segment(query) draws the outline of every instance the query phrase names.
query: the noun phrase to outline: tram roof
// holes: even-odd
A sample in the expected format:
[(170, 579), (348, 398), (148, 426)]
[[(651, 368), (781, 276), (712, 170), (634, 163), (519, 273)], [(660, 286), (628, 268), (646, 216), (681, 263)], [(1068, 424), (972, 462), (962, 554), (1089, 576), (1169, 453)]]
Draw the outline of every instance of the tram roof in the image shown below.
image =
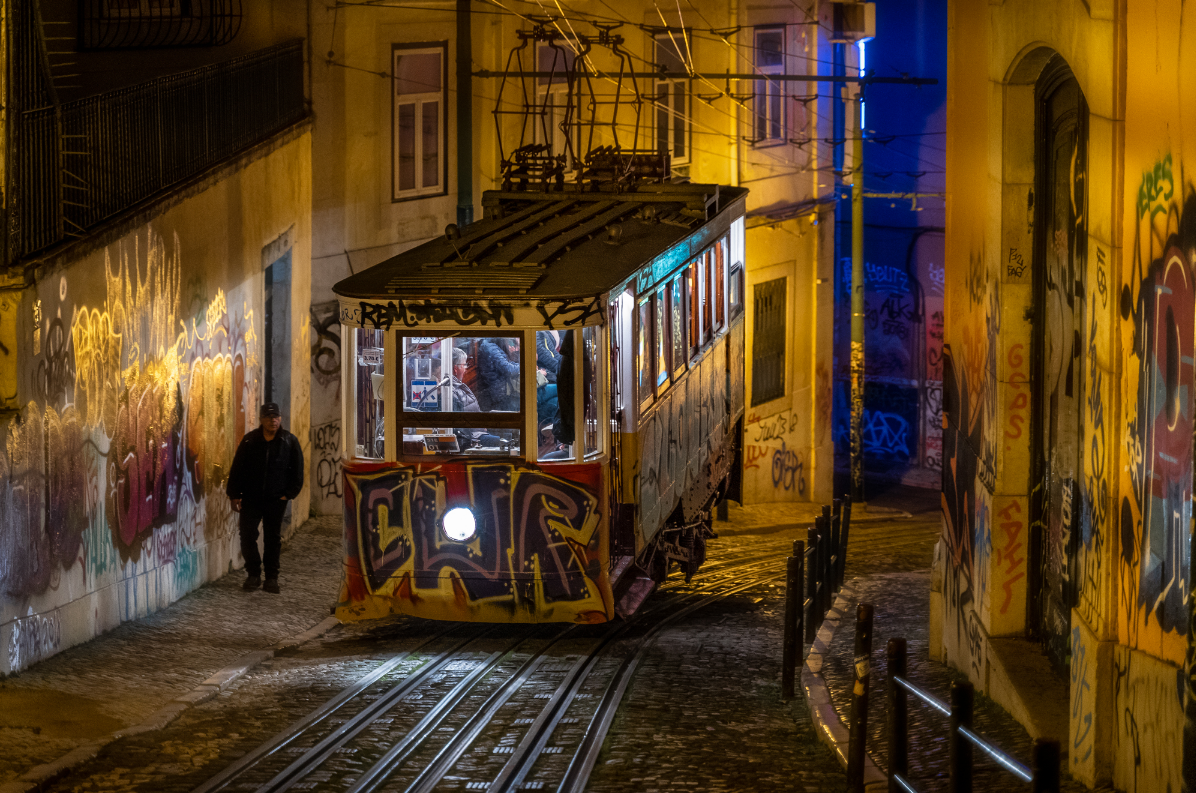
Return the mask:
[(617, 286), (655, 258), (706, 225), (726, 226), (743, 211), (747, 189), (711, 184), (656, 184), (637, 185), (632, 192), (583, 192), (578, 190), (510, 192), (488, 191), (483, 194), (484, 218), (462, 229), (455, 240), (444, 235), (391, 258), (337, 283), (332, 290), (344, 298), (372, 300), (412, 296), (450, 299), (470, 296), (544, 298), (579, 298), (602, 294)]

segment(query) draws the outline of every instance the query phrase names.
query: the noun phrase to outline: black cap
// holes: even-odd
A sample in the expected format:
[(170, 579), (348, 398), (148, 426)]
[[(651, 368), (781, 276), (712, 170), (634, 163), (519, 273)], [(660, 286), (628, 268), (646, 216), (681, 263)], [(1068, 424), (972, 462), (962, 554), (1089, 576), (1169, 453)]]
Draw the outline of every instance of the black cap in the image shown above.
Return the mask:
[(261, 418), (270, 417), (281, 417), (281, 413), (278, 405), (273, 402), (267, 402), (262, 405), (259, 414)]

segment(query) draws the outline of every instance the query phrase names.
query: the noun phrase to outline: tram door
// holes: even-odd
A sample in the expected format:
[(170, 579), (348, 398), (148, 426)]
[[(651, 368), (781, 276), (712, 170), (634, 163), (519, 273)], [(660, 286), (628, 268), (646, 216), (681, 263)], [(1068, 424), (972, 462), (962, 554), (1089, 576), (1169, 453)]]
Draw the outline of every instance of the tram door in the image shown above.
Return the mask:
[(1036, 397), (1034, 494), (1035, 518), (1034, 547), (1037, 564), (1032, 564), (1028, 624), (1040, 636), (1053, 663), (1060, 669), (1067, 668), (1070, 619), (1077, 583), (1077, 550), (1080, 537), (1082, 460), (1081, 435), (1083, 412), (1084, 354), (1083, 268), (1086, 246), (1085, 223), (1086, 106), (1078, 84), (1065, 64), (1050, 66), (1040, 82), (1038, 181), (1038, 210), (1035, 238), (1035, 299)]

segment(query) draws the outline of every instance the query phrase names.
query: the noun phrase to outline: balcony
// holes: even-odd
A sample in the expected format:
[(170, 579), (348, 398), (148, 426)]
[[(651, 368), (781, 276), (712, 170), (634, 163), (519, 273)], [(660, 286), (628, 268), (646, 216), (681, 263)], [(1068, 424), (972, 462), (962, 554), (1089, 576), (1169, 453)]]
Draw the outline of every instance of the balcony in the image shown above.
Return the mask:
[(32, 109), (12, 115), (12, 186), (9, 203), (7, 260), (10, 264), (67, 240), (82, 237), (111, 218), (202, 173), (244, 149), (270, 137), (305, 117), (302, 40), (287, 42), (237, 58), (74, 101)]

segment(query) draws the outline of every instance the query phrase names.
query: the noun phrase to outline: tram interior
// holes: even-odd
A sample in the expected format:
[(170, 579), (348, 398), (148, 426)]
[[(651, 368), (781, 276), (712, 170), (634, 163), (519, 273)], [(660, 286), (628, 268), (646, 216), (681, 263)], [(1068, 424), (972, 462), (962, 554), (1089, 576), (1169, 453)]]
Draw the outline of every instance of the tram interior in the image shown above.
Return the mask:
[[(402, 380), (393, 399), (402, 399), (402, 414), (435, 413), (474, 414), (464, 421), (447, 416), (446, 426), (404, 426), (396, 455), (405, 457), (430, 454), (523, 456), (523, 430), (511, 420), (523, 413), (524, 361), (535, 363), (535, 458), (541, 461), (577, 461), (577, 438), (574, 430), (577, 393), (583, 402), (583, 460), (595, 457), (599, 450), (598, 394), (595, 364), (599, 359), (599, 328), (588, 327), (577, 330), (515, 331), (474, 336), (461, 335), (419, 336), (356, 328), (356, 427), (355, 449), (358, 459), (386, 459), (388, 345), (395, 345)], [(581, 354), (579, 360), (573, 334), (581, 332)], [(479, 417), (489, 415), (496, 419), (489, 423)], [(534, 344), (534, 349), (522, 350), (523, 344)]]

